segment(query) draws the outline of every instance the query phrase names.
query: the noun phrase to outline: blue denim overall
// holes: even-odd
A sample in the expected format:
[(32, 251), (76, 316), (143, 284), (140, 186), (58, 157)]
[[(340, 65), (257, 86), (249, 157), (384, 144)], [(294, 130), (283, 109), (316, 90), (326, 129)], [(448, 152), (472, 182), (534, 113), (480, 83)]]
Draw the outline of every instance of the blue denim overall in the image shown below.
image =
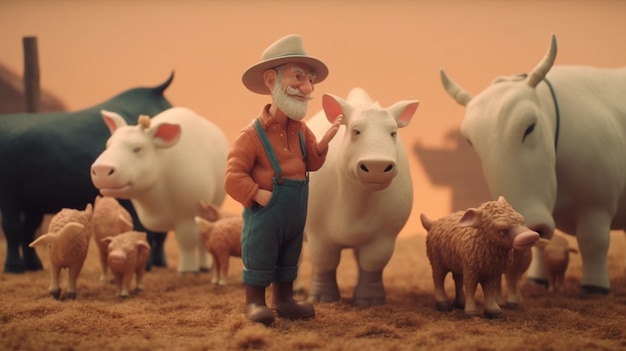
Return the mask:
[[(267, 287), (273, 282), (293, 282), (297, 276), (298, 266), (303, 240), (303, 233), (307, 212), (308, 190), (308, 171), (305, 179), (296, 179), (282, 178), (282, 171), (267, 136), (258, 119), (253, 122), (274, 170), (273, 189), (271, 198), (265, 207), (256, 203), (250, 208), (244, 208), (243, 215), (242, 244), (242, 258), (244, 266), (242, 277), (243, 284)], [(299, 131), (299, 137), (304, 164), (306, 164), (306, 149), (302, 131)]]

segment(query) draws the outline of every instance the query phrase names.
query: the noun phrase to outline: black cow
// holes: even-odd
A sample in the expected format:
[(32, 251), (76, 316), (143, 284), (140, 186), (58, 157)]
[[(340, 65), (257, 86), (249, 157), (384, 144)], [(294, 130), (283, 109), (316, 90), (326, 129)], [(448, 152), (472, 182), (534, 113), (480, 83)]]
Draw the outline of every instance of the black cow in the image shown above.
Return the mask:
[[(0, 211), (2, 215), (2, 226), (7, 242), (7, 255), (3, 272), (12, 273), (43, 269), (36, 252), (27, 245), (33, 241), (35, 232), (42, 223), (45, 214), (55, 214), (63, 208), (84, 209), (87, 203), (92, 203), (98, 193), (90, 178), (90, 166), (104, 149), (106, 141), (110, 136), (110, 132), (103, 121), (100, 112), (101, 108), (122, 114), (129, 124), (135, 124), (140, 113), (153, 116), (172, 106), (164, 96), (164, 92), (173, 80), (173, 73), (163, 84), (152, 88), (137, 88), (126, 91), (101, 104), (78, 112), (26, 113), (0, 115)], [(163, 247), (166, 233), (149, 233), (153, 252), (148, 268), (153, 264), (161, 266), (166, 265)], [(146, 231), (139, 222), (130, 201), (120, 201), (131, 213), (137, 230)]]

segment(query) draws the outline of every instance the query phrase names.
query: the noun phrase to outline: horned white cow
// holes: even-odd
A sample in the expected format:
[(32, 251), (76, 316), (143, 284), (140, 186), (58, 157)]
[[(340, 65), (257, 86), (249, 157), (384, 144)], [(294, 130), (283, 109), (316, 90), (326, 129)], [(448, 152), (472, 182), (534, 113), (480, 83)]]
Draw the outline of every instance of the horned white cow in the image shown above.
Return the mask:
[[(130, 126), (116, 113), (102, 110), (103, 117), (112, 134), (107, 142), (105, 151), (96, 159), (91, 168), (92, 182), (102, 195), (131, 200), (143, 225), (150, 230), (159, 231), (174, 230), (180, 251), (179, 273), (209, 269), (208, 255), (202, 244), (194, 217), (200, 215), (201, 208), (198, 204), (202, 201), (220, 207), (226, 197), (223, 185), (228, 145), (226, 137), (219, 127), (191, 110), (183, 107), (173, 107), (158, 114), (150, 120), (147, 116), (140, 116), (138, 125)], [(197, 250), (200, 262), (195, 257)]]
[(323, 110), (306, 123), (319, 139), (338, 115), (344, 115), (344, 121), (336, 137), (331, 141), (324, 167), (310, 175), (308, 214), (305, 228), (313, 269), (313, 279), (309, 297), (310, 302), (327, 302), (336, 301), (340, 298), (336, 275), (342, 249), (353, 248), (359, 269), (359, 278), (354, 292), (353, 303), (362, 306), (385, 303), (385, 293), (382, 280), (383, 270), (393, 253), (396, 238), (408, 219), (412, 207), (413, 193), (407, 156), (397, 130), (408, 125), (418, 106), (418, 101), (400, 101), (388, 108), (383, 108), (371, 99), (363, 89), (354, 88), (346, 100), (327, 94), (323, 96)]
[[(548, 239), (552, 237), (555, 227), (576, 236), (583, 261), (582, 288), (585, 293), (607, 293), (610, 288), (607, 264), (607, 256), (611, 229), (626, 229), (626, 67), (609, 69), (581, 66), (553, 66), (556, 55), (556, 37), (552, 36), (551, 44), (547, 54), (529, 76), (521, 75), (499, 78), (474, 98), (453, 82), (441, 71), (443, 84), (449, 94), (460, 104), (467, 107), (461, 129), (463, 134), (472, 145), (481, 159), (485, 176), (493, 196), (503, 196), (526, 218), (528, 226)], [(535, 247), (528, 278), (545, 281), (547, 274), (541, 253)]]

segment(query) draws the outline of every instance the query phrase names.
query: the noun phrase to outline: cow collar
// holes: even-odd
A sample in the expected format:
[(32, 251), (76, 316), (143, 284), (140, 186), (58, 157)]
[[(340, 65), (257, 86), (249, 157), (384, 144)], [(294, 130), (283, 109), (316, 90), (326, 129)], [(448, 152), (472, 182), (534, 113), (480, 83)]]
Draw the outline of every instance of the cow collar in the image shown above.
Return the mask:
[(560, 130), (560, 114), (559, 107), (555, 92), (553, 87), (550, 81), (546, 78), (544, 78), (544, 80), (548, 86), (550, 90), (550, 92), (554, 102), (556, 115), (555, 139), (554, 143), (555, 149), (555, 153), (557, 149)]

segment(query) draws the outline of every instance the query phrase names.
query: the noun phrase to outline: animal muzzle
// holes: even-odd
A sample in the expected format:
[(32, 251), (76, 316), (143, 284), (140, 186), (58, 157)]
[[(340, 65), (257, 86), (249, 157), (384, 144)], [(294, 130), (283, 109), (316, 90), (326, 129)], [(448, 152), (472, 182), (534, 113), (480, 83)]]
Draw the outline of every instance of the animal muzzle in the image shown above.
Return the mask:
[(394, 178), (397, 174), (396, 162), (389, 160), (362, 160), (357, 163), (357, 179), (362, 186), (367, 189), (377, 191), (382, 190), (389, 186)]
[(127, 192), (129, 187), (129, 183), (124, 181), (119, 175), (115, 166), (99, 163), (94, 163), (91, 167), (91, 171), (90, 173), (92, 182), (95, 187), (100, 190), (100, 192), (103, 196), (107, 196), (119, 198), (128, 198)]
[(519, 226), (512, 229), (513, 241), (513, 248), (521, 251), (530, 249), (539, 239), (540, 237), (538, 233), (529, 229), (528, 227), (524, 226)]
[(108, 264), (111, 269), (116, 270), (122, 270), (125, 266), (128, 259), (127, 255), (122, 251), (120, 250), (115, 250), (117, 251), (112, 251), (108, 256)]

